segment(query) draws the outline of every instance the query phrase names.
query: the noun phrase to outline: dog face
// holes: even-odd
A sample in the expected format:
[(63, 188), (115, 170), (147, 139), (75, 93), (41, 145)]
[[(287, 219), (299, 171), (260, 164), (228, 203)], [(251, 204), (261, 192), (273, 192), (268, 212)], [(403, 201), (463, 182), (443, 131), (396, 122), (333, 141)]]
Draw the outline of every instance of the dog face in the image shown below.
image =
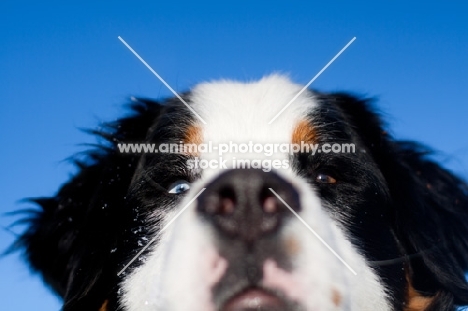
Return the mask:
[[(56, 197), (35, 199), (43, 208), (31, 220), (31, 227), (18, 242), (26, 248), (29, 262), (64, 299), (64, 310), (299, 310), (453, 310), (454, 305), (468, 303), (464, 272), (467, 267), (467, 192), (463, 182), (425, 157), (423, 149), (414, 144), (396, 141), (387, 134), (368, 102), (345, 94), (325, 94), (309, 91), (300, 93), (302, 87), (281, 76), (270, 76), (259, 81), (246, 84), (224, 81), (198, 85), (182, 97), (206, 122), (199, 119), (178, 100), (168, 100), (164, 104), (142, 100), (133, 105), (136, 115), (108, 125), (108, 131), (97, 133), (112, 143), (92, 153), (87, 161), (78, 163), (80, 172), (62, 187)], [(175, 152), (121, 153), (122, 142), (167, 145), (216, 146)], [(301, 144), (322, 148), (311, 150), (256, 152), (254, 147)], [(353, 152), (333, 152), (322, 147), (332, 146), (354, 146)], [(251, 145), (244, 151), (230, 147), (220, 152), (220, 146)], [(268, 123), (293, 98), (291, 103), (274, 122)]]

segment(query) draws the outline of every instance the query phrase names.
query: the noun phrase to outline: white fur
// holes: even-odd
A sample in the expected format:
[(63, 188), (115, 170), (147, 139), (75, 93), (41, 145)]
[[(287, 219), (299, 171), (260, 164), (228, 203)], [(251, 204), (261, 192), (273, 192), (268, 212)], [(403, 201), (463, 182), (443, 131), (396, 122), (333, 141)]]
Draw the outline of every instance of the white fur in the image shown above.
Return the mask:
[[(145, 263), (134, 271), (130, 275), (123, 284), (124, 293), (122, 301), (127, 310), (139, 310), (143, 311), (158, 310), (184, 310), (205, 311), (212, 310), (209, 294), (210, 281), (206, 279), (212, 262), (207, 255), (216, 253), (212, 241), (210, 231), (199, 222), (195, 214), (195, 203), (192, 203), (162, 234), (157, 246), (153, 247), (151, 254), (145, 259)], [(185, 199), (177, 209), (165, 217), (166, 224), (185, 206), (191, 198)]]
[[(307, 183), (289, 170), (277, 172), (293, 183), (300, 194), (302, 207), (301, 216), (359, 275), (354, 275), (300, 222), (294, 216), (282, 232), (283, 239), (292, 238), (299, 242), (300, 250), (294, 261), (294, 272), (289, 276), (292, 283), (297, 284), (298, 295), (290, 293), (291, 298), (298, 300), (309, 310), (372, 311), (390, 311), (386, 295), (377, 275), (368, 265), (364, 257), (357, 252), (341, 230), (322, 209), (320, 199)], [(122, 304), (127, 311), (181, 310), (201, 311), (214, 310), (210, 300), (210, 287), (213, 281), (206, 280), (207, 270), (212, 268), (206, 259), (208, 253), (216, 260), (216, 251), (213, 241), (213, 232), (196, 217), (196, 201), (161, 235), (158, 245), (153, 247), (150, 255), (145, 259), (145, 263), (131, 273), (122, 284), (123, 292)], [(202, 126), (204, 142), (223, 143), (232, 142), (290, 143), (294, 126), (318, 105), (309, 92), (302, 93), (271, 125), (267, 124), (302, 88), (283, 76), (273, 75), (248, 84), (228, 81), (200, 84), (193, 89), (191, 100), (193, 107), (208, 124)], [(168, 214), (164, 221), (169, 221), (204, 185), (221, 172), (217, 169), (207, 169), (174, 213)], [(218, 159), (217, 152), (212, 154), (204, 153), (199, 156), (205, 159)], [(341, 302), (337, 307), (333, 302), (333, 293), (342, 297)], [(287, 159), (287, 154), (276, 154), (274, 158)], [(226, 159), (240, 156), (236, 154), (224, 154)], [(257, 157), (261, 155), (243, 154), (244, 158)], [(219, 271), (223, 270), (223, 262), (219, 261)], [(283, 286), (272, 281), (273, 286)]]

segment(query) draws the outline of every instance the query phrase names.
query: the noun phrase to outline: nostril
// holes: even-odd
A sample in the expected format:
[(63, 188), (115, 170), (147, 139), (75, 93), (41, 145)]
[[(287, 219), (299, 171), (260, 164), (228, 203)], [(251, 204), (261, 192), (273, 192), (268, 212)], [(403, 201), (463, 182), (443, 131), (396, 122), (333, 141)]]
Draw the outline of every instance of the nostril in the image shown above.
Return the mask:
[(263, 202), (262, 207), (264, 212), (270, 214), (277, 212), (278, 208), (277, 203), (277, 199), (273, 197), (266, 197)]
[(226, 215), (232, 214), (234, 211), (234, 207), (235, 205), (233, 200), (228, 198), (221, 198), (220, 201), (220, 205), (218, 211), (219, 209), (219, 214)]
[(206, 196), (205, 197), (204, 203), (200, 205), (200, 209), (205, 213), (209, 215), (221, 215), (219, 216), (229, 215), (233, 214), (237, 203), (235, 190), (228, 186), (216, 190)]
[(236, 202), (236, 195), (234, 189), (230, 187), (225, 187), (219, 190), (219, 205), (217, 210), (218, 214), (225, 215), (229, 215), (233, 213), (235, 208)]
[(260, 192), (260, 205), (264, 213), (269, 214), (273, 214), (278, 212), (278, 201), (276, 197), (271, 193), (267, 187), (263, 187), (263, 188)]

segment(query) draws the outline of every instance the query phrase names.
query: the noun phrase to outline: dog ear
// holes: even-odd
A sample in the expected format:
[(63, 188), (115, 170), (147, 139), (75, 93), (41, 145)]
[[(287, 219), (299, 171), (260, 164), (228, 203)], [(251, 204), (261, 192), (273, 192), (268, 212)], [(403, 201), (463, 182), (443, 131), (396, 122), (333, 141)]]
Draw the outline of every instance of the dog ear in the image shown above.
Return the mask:
[(465, 274), (468, 269), (468, 187), (465, 181), (432, 160), (430, 150), (414, 142), (396, 141), (386, 132), (378, 114), (373, 112), (371, 100), (361, 100), (342, 94), (334, 94), (328, 100), (334, 101), (339, 109), (361, 139), (378, 165), (388, 185), (393, 202), (393, 229), (409, 259), (408, 278), (413, 286), (421, 295), (434, 297), (428, 310), (453, 310), (454, 305), (468, 305), (468, 285), (466, 281)]
[(141, 142), (145, 140), (148, 130), (156, 121), (163, 107), (157, 102), (146, 100), (134, 100), (130, 107), (132, 112), (131, 116), (104, 125), (102, 129), (90, 132), (98, 136), (102, 142), (92, 151), (85, 154), (84, 160), (74, 160), (79, 172), (61, 187), (55, 197), (36, 198), (29, 200), (39, 205), (40, 209), (30, 212), (25, 221), (30, 226), (15, 243), (12, 249), (23, 249), (33, 271), (39, 272), (47, 284), (64, 299), (64, 310), (83, 310), (93, 305), (97, 311), (107, 297), (98, 295), (110, 294), (118, 282), (117, 271), (108, 269), (116, 267), (121, 259), (116, 251), (123, 231), (130, 227), (131, 214), (125, 207), (125, 197), (139, 159), (139, 154), (124, 154), (119, 152), (118, 142)]
[[(431, 296), (436, 296), (435, 304), (438, 296), (447, 298), (447, 293), (452, 295), (454, 304), (459, 305), (468, 304), (468, 285), (466, 281), (465, 274), (468, 269), (468, 186), (464, 181), (429, 158), (430, 154), (427, 149), (410, 142), (393, 142), (391, 155), (393, 162), (383, 171), (390, 188), (394, 201), (394, 225), (395, 231), (410, 258), (410, 279), (414, 288), (424, 295)], [(434, 308), (434, 310), (446, 310), (439, 308)]]

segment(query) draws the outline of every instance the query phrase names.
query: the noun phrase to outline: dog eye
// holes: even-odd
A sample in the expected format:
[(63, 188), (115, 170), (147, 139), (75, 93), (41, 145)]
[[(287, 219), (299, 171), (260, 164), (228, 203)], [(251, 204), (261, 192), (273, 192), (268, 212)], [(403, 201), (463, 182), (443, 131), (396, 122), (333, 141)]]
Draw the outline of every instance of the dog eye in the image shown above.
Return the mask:
[(329, 175), (320, 173), (316, 176), (316, 180), (318, 183), (327, 184), (335, 184), (337, 182), (336, 179)]
[(187, 181), (183, 180), (179, 180), (171, 184), (168, 188), (168, 193), (175, 194), (181, 194), (189, 190), (190, 189), (190, 185)]

